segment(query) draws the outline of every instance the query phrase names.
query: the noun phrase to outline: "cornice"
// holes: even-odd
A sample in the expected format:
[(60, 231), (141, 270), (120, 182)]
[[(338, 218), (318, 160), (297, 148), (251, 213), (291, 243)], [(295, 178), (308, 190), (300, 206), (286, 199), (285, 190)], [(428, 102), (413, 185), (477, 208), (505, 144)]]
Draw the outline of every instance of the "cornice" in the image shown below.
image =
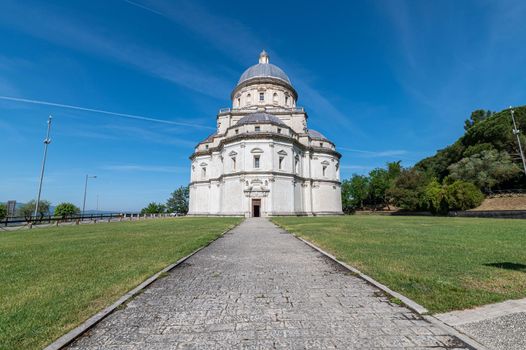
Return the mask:
[(265, 132), (253, 132), (251, 133), (244, 133), (232, 136), (221, 140), (217, 147), (212, 147), (206, 150), (198, 151), (194, 152), (189, 158), (191, 160), (199, 156), (210, 155), (215, 152), (222, 151), (225, 145), (238, 141), (260, 139), (269, 139), (281, 141), (290, 142), (299, 148), (303, 151), (309, 151), (317, 153), (333, 155), (339, 159), (341, 158), (341, 154), (335, 150), (312, 146), (306, 146), (291, 136), (281, 134)]
[(231, 99), (234, 99), (236, 92), (245, 87), (252, 85), (263, 84), (268, 83), (281, 86), (286, 88), (291, 91), (295, 100), (297, 101), (298, 95), (294, 87), (283, 80), (278, 78), (268, 77), (254, 77), (244, 81), (240, 84), (236, 86), (233, 90), (231, 94)]
[(242, 171), (225, 174), (223, 174), (218, 177), (205, 180), (193, 181), (189, 183), (189, 185), (200, 184), (210, 184), (213, 182), (221, 182), (224, 178), (237, 177), (250, 176), (252, 175), (259, 176), (263, 175), (279, 177), (284, 177), (292, 179), (295, 181), (309, 182), (312, 186), (315, 183), (328, 183), (339, 186), (341, 185), (341, 182), (337, 180), (310, 178), (303, 177), (293, 173), (289, 173), (273, 171)]

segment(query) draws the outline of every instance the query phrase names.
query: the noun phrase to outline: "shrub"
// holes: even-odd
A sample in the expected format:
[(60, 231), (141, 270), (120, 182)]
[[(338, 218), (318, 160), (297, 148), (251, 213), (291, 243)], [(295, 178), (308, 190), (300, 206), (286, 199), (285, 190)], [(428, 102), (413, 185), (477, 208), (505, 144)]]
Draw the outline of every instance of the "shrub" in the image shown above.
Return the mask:
[(7, 208), (5, 204), (0, 203), (0, 220), (4, 219), (7, 215)]
[(143, 208), (140, 213), (141, 215), (148, 214), (156, 214), (163, 213), (166, 211), (166, 207), (162, 203), (150, 202), (147, 207)]
[(460, 180), (456, 180), (450, 185), (445, 186), (445, 196), (448, 206), (449, 210), (466, 210), (474, 208), (480, 205), (484, 199), (484, 195), (479, 189), (478, 187), (471, 183), (464, 181)]
[(57, 205), (54, 211), (54, 216), (66, 217), (80, 214), (80, 209), (73, 204), (68, 202), (64, 202)]
[(433, 179), (426, 187), (424, 191), (424, 200), (428, 209), (434, 214), (446, 214), (449, 210), (449, 206), (446, 199), (444, 187), (439, 183), (437, 179)]

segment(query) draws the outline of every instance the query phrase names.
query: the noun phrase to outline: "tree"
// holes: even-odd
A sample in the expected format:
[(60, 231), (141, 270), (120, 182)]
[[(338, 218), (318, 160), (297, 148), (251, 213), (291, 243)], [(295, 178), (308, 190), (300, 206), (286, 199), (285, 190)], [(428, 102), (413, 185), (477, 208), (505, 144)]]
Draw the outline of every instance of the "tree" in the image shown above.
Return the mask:
[(342, 182), (342, 208), (345, 213), (350, 213), (357, 209), (362, 209), (366, 200), (367, 200), (369, 192), (369, 180), (367, 176), (353, 174), (351, 178)]
[[(21, 206), (18, 211), (18, 215), (25, 217), (27, 221), (28, 220), (33, 216), (35, 210), (36, 200), (32, 200), (27, 203)], [(39, 205), (38, 214), (42, 217), (49, 214), (50, 206), (51, 205), (49, 201), (45, 200), (40, 200)]]
[(435, 214), (445, 214), (449, 211), (449, 207), (446, 196), (444, 186), (440, 184), (436, 178), (435, 178), (426, 185), (424, 192), (424, 200), (428, 210)]
[(425, 187), (430, 181), (424, 172), (414, 167), (406, 169), (402, 169), (399, 176), (394, 180), (388, 191), (388, 193), (394, 205), (400, 208), (413, 211), (427, 209), (424, 196)]
[[(512, 126), (510, 113), (510, 109), (507, 109), (497, 113), (482, 111), (475, 111), (467, 125), (465, 133), (453, 144), (439, 151), (433, 156), (424, 159), (417, 163), (415, 166), (441, 181), (450, 174), (449, 167), (465, 158), (468, 158), (483, 151), (495, 150), (499, 152), (507, 152), (515, 163), (520, 164), (520, 156), (518, 147), (515, 136), (512, 131)], [(499, 189), (518, 188), (526, 188), (526, 177), (518, 172), (514, 177), (504, 182), (498, 183)], [(514, 108), (518, 129), (526, 130), (526, 106)], [(521, 134), (520, 136), (526, 144), (526, 137)]]
[(152, 202), (148, 204), (147, 207), (143, 208), (140, 213), (141, 215), (148, 214), (158, 214), (163, 213), (166, 211), (166, 207), (165, 205), (161, 203)]
[(383, 207), (387, 206), (388, 208), (391, 201), (390, 192), (388, 191), (402, 172), (401, 161), (394, 162), (388, 162), (386, 167), (387, 169), (378, 168), (372, 170), (369, 174), (369, 201), (375, 206), (381, 205)]
[(4, 219), (7, 215), (7, 206), (5, 204), (1, 203), (0, 204), (0, 220)]
[(372, 170), (369, 174), (369, 199), (372, 205), (376, 207), (380, 206), (383, 207), (388, 205), (387, 191), (390, 187), (391, 183), (388, 170), (377, 168)]
[(65, 218), (80, 214), (80, 210), (78, 207), (71, 203), (67, 202), (65, 202), (58, 204), (55, 208), (54, 212), (54, 216), (57, 216)]
[(520, 174), (521, 170), (517, 165), (513, 163), (508, 153), (504, 151), (490, 150), (486, 150), (479, 153), (462, 159), (458, 162), (449, 166), (450, 176), (453, 180), (462, 180), (471, 182), (487, 192), (497, 185), (513, 178)]
[(445, 195), (449, 210), (466, 210), (474, 208), (480, 205), (484, 201), (484, 196), (478, 187), (471, 183), (459, 180), (455, 180), (451, 185), (445, 185)]
[(476, 110), (474, 111), (473, 111), (470, 117), (470, 118), (465, 121), (464, 129), (467, 131), (468, 130), (476, 124), (487, 119), (493, 115), (495, 113), (488, 110)]
[(169, 198), (166, 203), (167, 211), (171, 213), (185, 214), (188, 212), (189, 200), (189, 186), (181, 186), (173, 192)]

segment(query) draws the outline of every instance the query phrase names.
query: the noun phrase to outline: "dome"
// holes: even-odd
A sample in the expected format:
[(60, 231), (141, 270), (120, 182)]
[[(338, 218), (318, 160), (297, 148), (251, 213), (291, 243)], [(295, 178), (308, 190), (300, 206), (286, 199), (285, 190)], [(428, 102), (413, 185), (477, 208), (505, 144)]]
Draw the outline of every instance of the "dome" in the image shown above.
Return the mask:
[(259, 63), (248, 68), (241, 76), (239, 80), (237, 85), (238, 85), (253, 78), (263, 78), (267, 77), (279, 79), (290, 85), (292, 85), (289, 78), (282, 69), (274, 65), (269, 63), (269, 55), (264, 51), (260, 54)]
[(249, 124), (258, 123), (272, 123), (282, 125), (286, 125), (282, 120), (275, 116), (274, 115), (262, 112), (257, 112), (245, 116), (240, 119), (236, 124), (237, 125)]
[(313, 139), (328, 140), (324, 135), (317, 131), (312, 129), (309, 129), (308, 132), (309, 137)]

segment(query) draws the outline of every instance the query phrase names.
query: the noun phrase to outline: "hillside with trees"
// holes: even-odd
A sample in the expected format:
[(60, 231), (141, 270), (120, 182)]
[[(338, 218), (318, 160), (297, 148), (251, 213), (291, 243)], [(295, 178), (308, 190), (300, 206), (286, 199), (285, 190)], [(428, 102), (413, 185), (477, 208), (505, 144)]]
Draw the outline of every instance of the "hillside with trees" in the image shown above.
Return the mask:
[[(465, 133), (453, 144), (437, 152), (434, 156), (426, 158), (416, 164), (415, 168), (425, 172), (441, 181), (450, 176), (454, 179), (461, 179), (472, 182), (487, 193), (496, 189), (503, 189), (526, 188), (526, 178), (522, 170), (521, 159), (516, 138), (512, 131), (513, 129), (510, 110), (506, 109), (498, 113), (479, 110), (473, 112), (470, 118), (465, 123)], [(526, 129), (526, 106), (514, 108), (518, 129), (523, 131), (520, 135), (522, 143), (526, 146), (526, 138), (523, 133)]]
[[(397, 208), (413, 211), (430, 211), (437, 214), (444, 214), (452, 210), (466, 210), (479, 206), (486, 195), (498, 190), (506, 191), (526, 189), (526, 177), (523, 171), (519, 148), (513, 131), (510, 109), (496, 113), (482, 110), (474, 111), (465, 123), (465, 133), (453, 144), (439, 151), (433, 156), (423, 159), (412, 167), (403, 168), (400, 161), (387, 163), (386, 168), (373, 169), (368, 175), (355, 175), (342, 182), (342, 194), (343, 210), (348, 213), (355, 210), (366, 209), (371, 210)], [(514, 108), (518, 130), (526, 130), (526, 106)], [(521, 142), (526, 146), (526, 137), (521, 133)]]

